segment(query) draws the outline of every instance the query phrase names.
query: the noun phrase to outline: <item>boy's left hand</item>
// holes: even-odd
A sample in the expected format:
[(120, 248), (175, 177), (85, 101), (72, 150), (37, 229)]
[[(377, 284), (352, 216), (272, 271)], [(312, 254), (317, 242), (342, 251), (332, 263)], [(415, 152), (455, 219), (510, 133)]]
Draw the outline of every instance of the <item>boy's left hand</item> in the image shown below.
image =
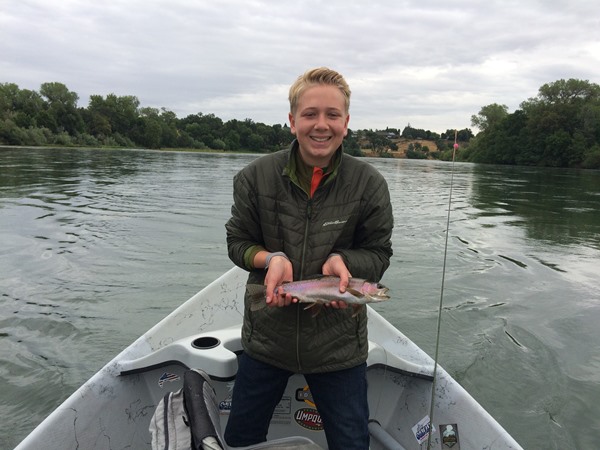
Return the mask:
[[(322, 271), (323, 275), (336, 276), (340, 278), (339, 292), (343, 293), (345, 292), (350, 280), (352, 276), (349, 271), (340, 255), (331, 255), (325, 262), (322, 267)], [(343, 301), (333, 301), (325, 305), (338, 309), (344, 309), (348, 307), (347, 303)]]

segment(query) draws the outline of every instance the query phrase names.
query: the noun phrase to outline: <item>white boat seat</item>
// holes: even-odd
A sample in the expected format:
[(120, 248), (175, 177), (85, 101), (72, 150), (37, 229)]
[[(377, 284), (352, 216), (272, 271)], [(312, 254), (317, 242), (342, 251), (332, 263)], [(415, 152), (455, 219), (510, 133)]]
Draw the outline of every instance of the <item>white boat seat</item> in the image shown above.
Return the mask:
[[(187, 368), (199, 367), (214, 379), (227, 380), (233, 379), (237, 372), (237, 353), (242, 351), (240, 328), (235, 327), (217, 330), (197, 335), (188, 336), (137, 359), (120, 361), (117, 366), (119, 371), (122, 375), (148, 370), (162, 365), (166, 362), (179, 362)], [(391, 367), (403, 373), (425, 378), (432, 379), (433, 371), (433, 366), (419, 364), (402, 358), (386, 350), (381, 345), (369, 340), (369, 349), (367, 363), (369, 367), (381, 364)]]
[(119, 361), (117, 367), (121, 375), (125, 375), (151, 369), (175, 361), (182, 364), (188, 368), (200, 367), (213, 378), (225, 380), (234, 378), (237, 372), (237, 357), (236, 353), (242, 350), (240, 331), (239, 327), (233, 327), (214, 331), (198, 335), (187, 336), (135, 360), (127, 360)]

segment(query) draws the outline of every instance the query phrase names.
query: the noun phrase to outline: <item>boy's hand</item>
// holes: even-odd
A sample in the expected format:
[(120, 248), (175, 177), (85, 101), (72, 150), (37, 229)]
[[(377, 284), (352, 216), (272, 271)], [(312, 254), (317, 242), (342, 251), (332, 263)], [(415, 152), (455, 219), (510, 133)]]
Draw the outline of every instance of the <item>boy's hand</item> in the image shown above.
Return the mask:
[(293, 299), (290, 294), (283, 295), (279, 294), (278, 289), (283, 283), (293, 281), (293, 270), (291, 262), (285, 256), (275, 256), (271, 258), (265, 279), (266, 291), (266, 300), (267, 306), (278, 307), (287, 306), (292, 303), (296, 303), (298, 299)]
[[(341, 256), (333, 253), (325, 262), (322, 267), (322, 274), (327, 275), (336, 276), (340, 278), (339, 292), (343, 293), (346, 291), (350, 278), (352, 277)], [(348, 307), (347, 303), (343, 301), (334, 301), (325, 305), (335, 308), (344, 309)]]

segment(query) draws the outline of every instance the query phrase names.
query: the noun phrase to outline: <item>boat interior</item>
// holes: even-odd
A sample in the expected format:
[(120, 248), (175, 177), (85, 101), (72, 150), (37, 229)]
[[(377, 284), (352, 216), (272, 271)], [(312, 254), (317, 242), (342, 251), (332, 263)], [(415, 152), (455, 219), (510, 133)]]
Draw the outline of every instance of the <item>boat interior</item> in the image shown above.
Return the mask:
[[(165, 392), (183, 388), (186, 379), (195, 368), (206, 374), (205, 382), (214, 390), (213, 401), (203, 396), (207, 409), (213, 409), (212, 418), (218, 417), (214, 422), (215, 431), (224, 449), (221, 432), (224, 428), (231, 405), (231, 391), (237, 370), (237, 360), (242, 351), (239, 325), (183, 338), (158, 349), (138, 359), (118, 362), (118, 370), (121, 377), (138, 377), (145, 386), (147, 396), (158, 404)], [(398, 449), (419, 448), (411, 427), (426, 415), (433, 377), (431, 368), (420, 366), (389, 352), (375, 342), (370, 341), (367, 365), (368, 393), (371, 416), (369, 427), (373, 449)], [(270, 426), (269, 441), (248, 449), (312, 449), (327, 448), (325, 436), (318, 412), (303, 376), (295, 375), (290, 378), (285, 394), (276, 409)], [(405, 418), (407, 425), (403, 430), (394, 430), (395, 438), (386, 429), (400, 413)], [(212, 414), (201, 414), (205, 419)], [(407, 442), (416, 444), (406, 446)]]

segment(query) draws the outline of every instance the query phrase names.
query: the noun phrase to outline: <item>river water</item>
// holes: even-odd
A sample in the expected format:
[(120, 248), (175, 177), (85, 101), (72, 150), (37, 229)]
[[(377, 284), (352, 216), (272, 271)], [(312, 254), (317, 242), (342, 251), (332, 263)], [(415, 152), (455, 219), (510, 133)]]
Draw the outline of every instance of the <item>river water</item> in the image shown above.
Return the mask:
[[(394, 257), (383, 281), (391, 289), (393, 300), (375, 308), (432, 356), (435, 351), (437, 311), (441, 296), (443, 303), (439, 361), (526, 449), (591, 449), (600, 447), (600, 196), (600, 172), (458, 164), (429, 161), (368, 159), (388, 180), (395, 214)], [(224, 223), (229, 216), (233, 175), (256, 156), (131, 150), (33, 149), (0, 149), (0, 421), (1, 425), (0, 448), (12, 448), (73, 391), (137, 337), (220, 274), (232, 267), (226, 252)], [(441, 291), (448, 203), (452, 179), (452, 199), (444, 287)]]

